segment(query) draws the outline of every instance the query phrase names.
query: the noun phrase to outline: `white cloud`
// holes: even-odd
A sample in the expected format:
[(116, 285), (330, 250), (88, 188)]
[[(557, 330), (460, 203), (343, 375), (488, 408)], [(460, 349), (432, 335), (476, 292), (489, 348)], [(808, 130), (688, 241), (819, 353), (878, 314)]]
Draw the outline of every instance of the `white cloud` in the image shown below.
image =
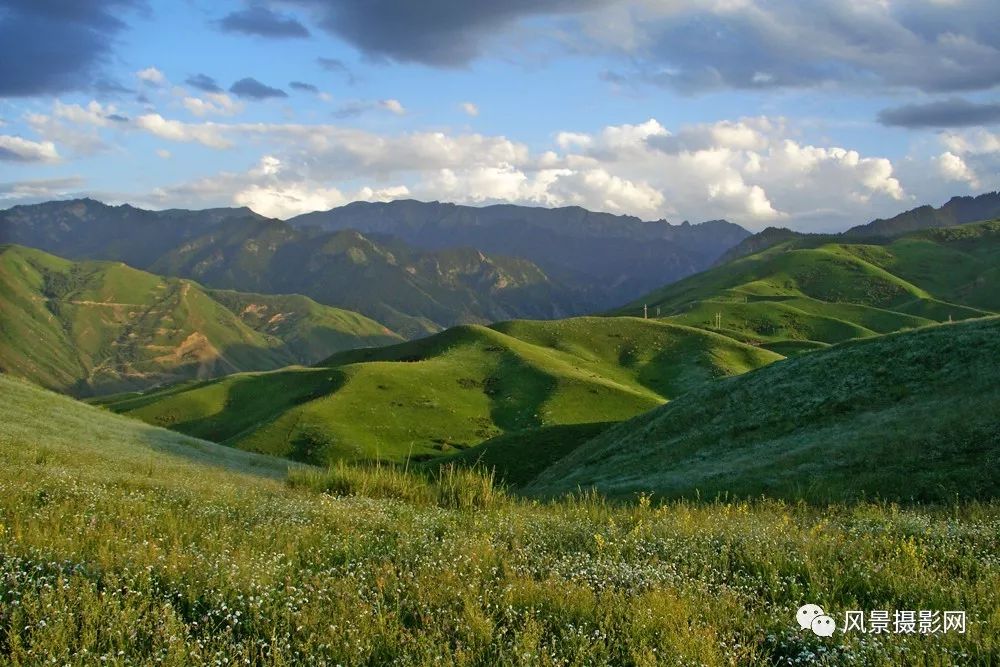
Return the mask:
[(175, 120), (169, 120), (158, 114), (154, 113), (138, 117), (135, 121), (136, 126), (161, 138), (181, 142), (196, 142), (212, 148), (229, 148), (232, 144), (223, 135), (228, 128), (210, 123), (191, 124)]
[(471, 117), (475, 117), (479, 115), (479, 110), (478, 106), (474, 103), (470, 102), (464, 102), (460, 104), (461, 110), (467, 115)]
[(63, 178), (30, 180), (0, 183), (0, 202), (23, 202), (28, 203), (48, 200), (56, 197), (60, 197), (72, 192), (78, 191), (84, 184), (83, 178), (74, 176)]
[(949, 151), (946, 151), (937, 157), (935, 161), (939, 174), (944, 178), (950, 181), (955, 181), (967, 183), (970, 188), (979, 188), (979, 179), (975, 173), (961, 157)]
[(199, 117), (211, 115), (232, 116), (241, 113), (244, 108), (243, 103), (234, 100), (224, 93), (206, 93), (204, 98), (185, 95), (182, 102), (183, 106), (192, 114)]
[(378, 102), (380, 107), (396, 115), (404, 115), (407, 111), (400, 101), (395, 99), (385, 99)]
[(25, 162), (55, 162), (61, 159), (54, 143), (50, 141), (39, 142), (28, 140), (18, 136), (6, 135), (0, 135), (0, 160), (4, 161)]
[(169, 150), (163, 149), (156, 150), (156, 155), (160, 158), (166, 160), (171, 158), (172, 154)]
[(948, 150), (958, 155), (984, 155), (996, 153), (1000, 153), (1000, 134), (981, 128), (977, 128), (962, 132), (953, 132), (942, 134), (942, 142)]
[(271, 215), (282, 216), (359, 197), (405, 191), (406, 196), (470, 203), (513, 202), (550, 206), (573, 205), (649, 218), (692, 219), (726, 218), (753, 229), (777, 223), (803, 229), (832, 230), (897, 212), (907, 195), (891, 161), (844, 147), (803, 143), (785, 119), (760, 117), (668, 128), (653, 118), (638, 123), (604, 127), (594, 132), (563, 131), (554, 136), (554, 149), (535, 152), (522, 143), (501, 136), (472, 133), (420, 132), (382, 134), (334, 125), (200, 122), (186, 123), (153, 113), (136, 118), (134, 127), (172, 141), (197, 143), (212, 148), (259, 146), (265, 158), (247, 172), (223, 174), (166, 189), (156, 195), (177, 205), (245, 203)]
[(151, 66), (136, 72), (136, 77), (145, 83), (158, 86), (163, 84), (167, 81), (165, 75), (155, 67)]

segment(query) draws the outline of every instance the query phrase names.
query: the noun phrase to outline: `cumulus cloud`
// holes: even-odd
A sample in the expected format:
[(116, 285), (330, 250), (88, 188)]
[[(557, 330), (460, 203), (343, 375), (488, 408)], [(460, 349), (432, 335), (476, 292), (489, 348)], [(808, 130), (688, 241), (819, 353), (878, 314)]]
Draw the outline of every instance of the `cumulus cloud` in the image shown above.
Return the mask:
[(980, 187), (979, 179), (975, 173), (961, 157), (947, 150), (935, 159), (938, 172), (942, 177), (949, 181), (954, 181), (966, 183), (971, 188), (975, 189)]
[(290, 15), (278, 13), (260, 5), (253, 5), (247, 8), (229, 13), (216, 23), (223, 31), (240, 33), (272, 38), (300, 38), (309, 36), (309, 31), (299, 20)]
[(236, 82), (230, 87), (229, 91), (239, 97), (254, 100), (261, 100), (271, 98), (279, 98), (288, 97), (287, 93), (281, 89), (270, 87), (251, 77), (246, 77)]
[(212, 123), (186, 123), (171, 119), (166, 119), (158, 113), (142, 115), (135, 119), (136, 127), (163, 139), (179, 142), (195, 142), (211, 148), (228, 148), (233, 144), (224, 136), (226, 128)]
[(479, 115), (479, 109), (477, 105), (471, 102), (463, 102), (460, 106), (461, 110), (467, 115), (471, 117), (475, 117)]
[(242, 112), (244, 106), (223, 93), (207, 93), (204, 98), (185, 96), (182, 102), (183, 106), (192, 114), (199, 117), (213, 115), (231, 116)]
[(54, 162), (59, 160), (59, 155), (54, 143), (50, 141), (38, 142), (11, 135), (0, 135), (0, 161), (19, 162), (29, 163), (34, 162)]
[(108, 61), (117, 36), (126, 27), (121, 18), (140, 4), (139, 0), (93, 0), (86, 2), (39, 2), (35, 0), (5, 0), (0, 7), (0, 97), (36, 96), (98, 87), (122, 89), (120, 85), (103, 76), (102, 69)]
[[(234, 123), (183, 123), (148, 114), (137, 119), (139, 126), (161, 138), (198, 143), (215, 148), (259, 146), (273, 161), (263, 162), (247, 172), (226, 174), (183, 185), (183, 193), (207, 204), (232, 203), (233, 193), (242, 192), (270, 212), (299, 210), (320, 202), (325, 205), (341, 197), (350, 200), (365, 188), (382, 193), (406, 190), (407, 196), (471, 203), (510, 202), (550, 206), (573, 205), (648, 218), (693, 219), (726, 218), (755, 229), (779, 222), (796, 228), (823, 231), (838, 229), (882, 215), (894, 214), (908, 197), (890, 160), (838, 146), (803, 144), (785, 120), (763, 117), (684, 126), (671, 130), (654, 119), (587, 132), (565, 132), (555, 135), (553, 150), (531, 151), (525, 144), (503, 137), (472, 133), (416, 132), (387, 135), (333, 125)], [(181, 190), (167, 189), (163, 197), (180, 197)]]
[(994, 124), (1000, 122), (1000, 103), (976, 103), (960, 98), (953, 97), (948, 99), (924, 104), (913, 104), (884, 109), (878, 115), (879, 122), (884, 125), (912, 128), (945, 128)]
[(136, 72), (136, 77), (145, 83), (157, 86), (164, 84), (166, 82), (166, 78), (162, 71), (154, 67), (151, 66)]

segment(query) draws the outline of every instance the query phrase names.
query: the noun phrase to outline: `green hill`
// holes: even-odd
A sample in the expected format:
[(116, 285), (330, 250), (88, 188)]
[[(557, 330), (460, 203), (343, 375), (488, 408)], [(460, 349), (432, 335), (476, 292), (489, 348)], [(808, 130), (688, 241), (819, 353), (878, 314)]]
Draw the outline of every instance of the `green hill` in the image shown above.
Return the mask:
[(340, 349), (399, 341), (398, 337), (378, 323), (351, 312), (320, 305), (304, 297), (244, 294), (206, 290), (192, 281), (159, 277), (116, 262), (72, 262), (35, 250), (17, 246), (0, 246), (0, 370), (52, 388), (82, 396), (144, 388), (189, 378), (207, 378), (240, 371), (269, 369), (296, 363), (312, 363)]
[(651, 315), (684, 324), (716, 330), (732, 337), (784, 353), (821, 347), (853, 338), (866, 337), (939, 322), (985, 316), (1000, 310), (1000, 220), (946, 228), (925, 230), (880, 243), (832, 241), (829, 237), (805, 237), (790, 240), (668, 286), (615, 312), (620, 315), (638, 315), (646, 304)]
[(72, 471), (74, 479), (100, 480), (115, 476), (133, 477), (137, 480), (181, 476), (203, 490), (217, 488), (216, 483), (225, 481), (230, 487), (246, 474), (264, 478), (284, 479), (288, 468), (288, 461), (236, 450), (145, 424), (140, 421), (112, 414), (65, 396), (58, 395), (21, 379), (0, 375), (0, 441), (3, 448), (4, 469), (9, 469), (32, 463), (49, 471)]
[[(443, 474), (435, 481), (392, 468), (337, 466), (328, 471), (292, 469), (283, 461), (198, 441), (101, 410), (0, 375), (0, 662), (12, 665), (469, 665), (697, 665), (854, 664), (878, 667), (905, 665), (996, 665), (1000, 659), (997, 537), (1000, 533), (1000, 506), (996, 502), (903, 506), (875, 503), (816, 505), (765, 500), (750, 502), (607, 503), (597, 497), (542, 504), (509, 497), (470, 473)], [(848, 609), (962, 609), (969, 615), (967, 633), (899, 634), (890, 641), (874, 641), (865, 633), (846, 633), (832, 641), (801, 631), (793, 616), (804, 599), (839, 613)]]
[(139, 396), (116, 396), (102, 402), (111, 409), (189, 434), (240, 448), (314, 462), (348, 459), (420, 460), (466, 448), (505, 433), (558, 425), (617, 421), (637, 415), (710, 379), (746, 372), (782, 357), (713, 333), (674, 324), (631, 318), (579, 318), (548, 322), (514, 321), (487, 327), (472, 325), (457, 327), (424, 339), (387, 347), (341, 352), (317, 367), (235, 375), (218, 380), (182, 385)]
[(531, 493), (554, 494), (593, 487), (611, 496), (648, 492), (665, 497), (727, 494), (827, 501), (861, 496), (941, 502), (953, 498), (994, 498), (1000, 495), (1000, 421), (1000, 318), (994, 317), (851, 342), (785, 360), (738, 377), (704, 385), (664, 406), (608, 430), (578, 448), (537, 477), (528, 488)]

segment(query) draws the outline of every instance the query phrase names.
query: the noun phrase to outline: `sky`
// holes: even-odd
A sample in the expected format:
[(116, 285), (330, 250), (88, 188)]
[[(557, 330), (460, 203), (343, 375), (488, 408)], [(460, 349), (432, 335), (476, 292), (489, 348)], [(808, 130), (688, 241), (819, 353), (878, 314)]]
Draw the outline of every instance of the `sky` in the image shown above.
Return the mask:
[(923, 204), (940, 205), (952, 196), (1000, 190), (1000, 3), (992, 0), (370, 0), (0, 0), (0, 207), (81, 196), (157, 209), (244, 206), (281, 219), (354, 201), (410, 198), (480, 205), (500, 202), (585, 208), (676, 222), (725, 218), (755, 231), (774, 225), (807, 231), (836, 231)]

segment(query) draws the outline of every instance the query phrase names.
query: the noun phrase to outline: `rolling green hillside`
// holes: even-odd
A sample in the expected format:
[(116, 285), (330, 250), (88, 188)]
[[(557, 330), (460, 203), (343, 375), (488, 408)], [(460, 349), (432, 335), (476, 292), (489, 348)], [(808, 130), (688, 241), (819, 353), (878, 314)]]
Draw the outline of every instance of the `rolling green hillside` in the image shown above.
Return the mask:
[(312, 363), (339, 349), (396, 342), (400, 338), (375, 322), (354, 313), (320, 305), (304, 297), (243, 294), (205, 290), (192, 281), (164, 278), (112, 262), (71, 262), (39, 251), (18, 246), (0, 246), (0, 371), (24, 377), (48, 387), (82, 396), (142, 388), (189, 378), (207, 378), (240, 371), (269, 369), (296, 363)]
[[(0, 662), (12, 665), (414, 665), (703, 665), (848, 664), (889, 667), (914, 663), (932, 665), (994, 665), (1000, 661), (1000, 562), (995, 558), (1000, 515), (997, 502), (902, 506), (871, 502), (827, 505), (761, 500), (750, 502), (607, 503), (595, 496), (542, 504), (511, 497), (466, 470), (429, 478), (384, 466), (310, 470), (282, 461), (211, 444), (109, 413), (0, 375)], [(889, 641), (874, 641), (865, 633), (846, 633), (834, 643), (800, 630), (793, 614), (804, 598), (828, 609), (962, 609), (969, 615), (967, 633), (897, 634)]]
[(419, 460), (466, 448), (505, 433), (558, 425), (616, 421), (637, 415), (710, 379), (746, 372), (782, 357), (715, 334), (674, 324), (631, 318), (579, 318), (550, 322), (512, 321), (489, 328), (473, 325), (458, 327), (421, 340), (383, 348), (339, 352), (318, 367), (235, 375), (218, 380), (178, 386), (138, 396), (116, 396), (104, 401), (110, 408), (185, 433), (246, 449), (311, 462), (351, 459)]
[(103, 480), (109, 477), (134, 477), (133, 481), (182, 477), (201, 490), (218, 489), (219, 482), (232, 487), (246, 475), (262, 478), (283, 479), (288, 471), (288, 461), (236, 450), (145, 424), (140, 421), (112, 414), (68, 397), (56, 394), (18, 378), (0, 374), (0, 438), (5, 469), (33, 463), (38, 471), (71, 471), (77, 480)]
[(880, 243), (832, 241), (829, 237), (807, 237), (785, 241), (768, 249), (675, 283), (621, 309), (615, 314), (638, 315), (646, 303), (652, 316), (683, 324), (716, 330), (731, 337), (783, 353), (812, 349), (850, 339), (872, 336), (943, 321), (979, 317), (1000, 311), (1000, 220), (917, 232)]
[(1000, 318), (992, 317), (852, 342), (785, 360), (741, 376), (703, 385), (666, 405), (610, 429), (581, 446), (538, 476), (528, 488), (530, 493), (555, 494), (593, 487), (611, 496), (648, 492), (665, 497), (726, 494), (826, 501), (865, 497), (946, 501), (951, 498), (994, 498), (1000, 495), (1000, 382)]

